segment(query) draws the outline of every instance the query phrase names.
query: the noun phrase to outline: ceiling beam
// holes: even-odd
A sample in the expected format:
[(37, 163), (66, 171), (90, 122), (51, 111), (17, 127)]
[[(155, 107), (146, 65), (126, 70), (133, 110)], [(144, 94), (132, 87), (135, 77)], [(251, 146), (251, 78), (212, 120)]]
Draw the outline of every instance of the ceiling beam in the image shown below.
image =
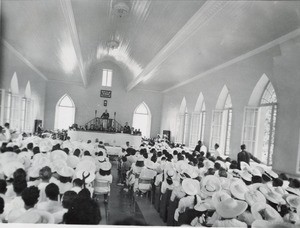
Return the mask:
[(65, 19), (69, 29), (73, 45), (77, 59), (78, 64), (82, 79), (84, 87), (88, 86), (87, 85), (87, 79), (84, 66), (83, 61), (80, 43), (76, 25), (74, 14), (71, 2), (70, 0), (60, 0), (62, 11), (64, 15)]
[(155, 74), (151, 74), (152, 71), (156, 69), (160, 65), (172, 54), (180, 47), (193, 35), (215, 15), (226, 6), (227, 2), (225, 1), (206, 1), (202, 6), (189, 20), (176, 34), (157, 54), (149, 63), (139, 75), (133, 79), (127, 87), (127, 91), (131, 90), (143, 80), (148, 80)]
[(25, 57), (17, 50), (10, 44), (4, 39), (2, 37), (2, 44), (7, 48), (19, 59), (26, 65), (35, 72), (42, 78), (47, 81), (48, 81), (48, 78), (40, 71)]
[(192, 82), (198, 79), (207, 75), (218, 71), (232, 65), (236, 63), (244, 60), (255, 55), (265, 51), (271, 48), (281, 44), (289, 40), (297, 37), (300, 36), (300, 29), (297, 29), (293, 31), (274, 40), (268, 43), (257, 48), (237, 57), (217, 66), (197, 75), (192, 78), (185, 81), (177, 84), (161, 92), (165, 93), (182, 86)]

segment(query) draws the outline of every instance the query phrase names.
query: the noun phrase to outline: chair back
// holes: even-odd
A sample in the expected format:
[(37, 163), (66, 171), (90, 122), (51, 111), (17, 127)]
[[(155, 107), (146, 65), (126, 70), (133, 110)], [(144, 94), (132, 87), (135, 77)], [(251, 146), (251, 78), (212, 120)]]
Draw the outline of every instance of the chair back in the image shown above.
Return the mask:
[[(110, 183), (107, 181), (99, 181), (95, 180), (94, 185), (94, 191), (96, 194), (99, 193), (101, 194), (109, 192), (110, 187)], [(105, 189), (105, 191), (100, 190), (102, 189)]]

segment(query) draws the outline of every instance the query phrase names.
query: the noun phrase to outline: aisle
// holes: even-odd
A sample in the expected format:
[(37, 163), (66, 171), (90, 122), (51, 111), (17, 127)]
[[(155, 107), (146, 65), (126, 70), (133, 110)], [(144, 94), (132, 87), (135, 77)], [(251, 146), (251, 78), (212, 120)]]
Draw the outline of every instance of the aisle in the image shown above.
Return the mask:
[[(106, 209), (108, 213), (108, 217), (106, 222), (107, 223), (105, 224), (112, 225), (116, 222), (124, 219), (129, 217), (133, 217), (136, 219), (145, 223), (145, 220), (138, 206), (136, 204), (135, 208), (135, 212), (134, 213), (133, 201), (132, 203), (130, 194), (122, 190), (123, 188), (122, 186), (118, 186), (117, 184), (118, 178), (117, 163), (116, 161), (112, 161), (112, 168), (113, 182), (111, 185), (111, 192), (108, 206)], [(102, 218), (105, 214), (104, 210), (105, 208), (101, 206), (101, 212)]]
[(117, 163), (116, 161), (112, 161), (112, 168), (113, 182), (111, 186), (111, 192), (109, 202), (107, 206), (103, 203), (103, 198), (101, 198), (100, 203), (100, 210), (102, 218), (100, 224), (114, 225), (118, 221), (126, 219), (124, 218), (132, 217), (140, 221), (145, 224), (157, 226), (162, 226), (166, 225), (161, 219), (156, 211), (153, 206), (147, 198), (139, 198), (133, 205), (133, 201), (130, 193), (123, 191), (123, 187), (117, 185), (118, 178)]

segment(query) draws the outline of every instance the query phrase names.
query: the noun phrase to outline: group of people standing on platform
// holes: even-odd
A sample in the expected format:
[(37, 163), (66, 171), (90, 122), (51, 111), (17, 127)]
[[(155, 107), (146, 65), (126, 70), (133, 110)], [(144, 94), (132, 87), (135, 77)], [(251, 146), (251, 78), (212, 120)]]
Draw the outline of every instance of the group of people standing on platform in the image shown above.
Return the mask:
[(158, 142), (144, 141), (138, 150), (130, 147), (124, 150), (120, 158), (120, 185), (124, 185), (124, 191), (132, 191), (136, 196), (151, 195), (150, 199), (160, 216), (167, 225), (175, 226), (184, 225), (205, 227), (209, 226), (220, 227), (293, 227), (300, 224), (300, 183), (298, 179), (292, 178), (283, 173), (277, 174), (271, 168), (262, 163), (246, 150), (246, 146), (242, 145), (236, 160), (232, 160), (228, 157), (211, 155), (201, 141), (193, 151), (188, 148), (176, 147), (172, 148), (163, 139)]

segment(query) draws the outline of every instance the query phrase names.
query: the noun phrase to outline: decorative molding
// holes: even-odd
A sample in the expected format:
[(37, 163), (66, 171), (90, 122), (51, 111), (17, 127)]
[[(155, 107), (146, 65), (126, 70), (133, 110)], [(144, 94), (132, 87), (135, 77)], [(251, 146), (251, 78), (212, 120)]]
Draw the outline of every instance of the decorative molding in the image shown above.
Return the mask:
[(271, 48), (282, 43), (294, 38), (300, 35), (300, 29), (297, 29), (293, 31), (274, 40), (270, 42), (255, 49), (237, 57), (224, 63), (217, 66), (197, 75), (192, 78), (178, 84), (167, 89), (161, 92), (165, 93), (192, 82), (202, 77), (207, 75), (218, 71), (234, 64), (241, 61), (258, 54)]
[(2, 41), (3, 45), (11, 51), (12, 51), (14, 55), (22, 61), (26, 65), (35, 72), (41, 77), (45, 80), (48, 81), (48, 78), (39, 70), (25, 57), (17, 50), (10, 44), (4, 39), (2, 37)]
[(227, 2), (225, 1), (206, 1), (202, 6), (189, 20), (176, 34), (158, 53), (137, 77), (135, 77), (127, 87), (127, 91), (130, 91), (132, 89), (143, 80), (148, 80), (153, 75), (149, 74), (160, 65), (172, 54), (180, 47), (192, 36), (215, 15), (226, 6)]
[(158, 93), (162, 93), (162, 91), (160, 91), (148, 89), (135, 88), (134, 90), (141, 91), (149, 92)]
[(69, 29), (73, 45), (77, 58), (80, 72), (84, 87), (86, 87), (87, 83), (87, 78), (85, 72), (82, 55), (79, 38), (76, 25), (74, 14), (71, 1), (69, 0), (60, 0), (61, 6), (62, 11), (65, 17), (65, 19)]
[(65, 83), (69, 85), (73, 85), (83, 87), (82, 83), (78, 82), (62, 80), (50, 79), (47, 80), (50, 82), (61, 83)]

